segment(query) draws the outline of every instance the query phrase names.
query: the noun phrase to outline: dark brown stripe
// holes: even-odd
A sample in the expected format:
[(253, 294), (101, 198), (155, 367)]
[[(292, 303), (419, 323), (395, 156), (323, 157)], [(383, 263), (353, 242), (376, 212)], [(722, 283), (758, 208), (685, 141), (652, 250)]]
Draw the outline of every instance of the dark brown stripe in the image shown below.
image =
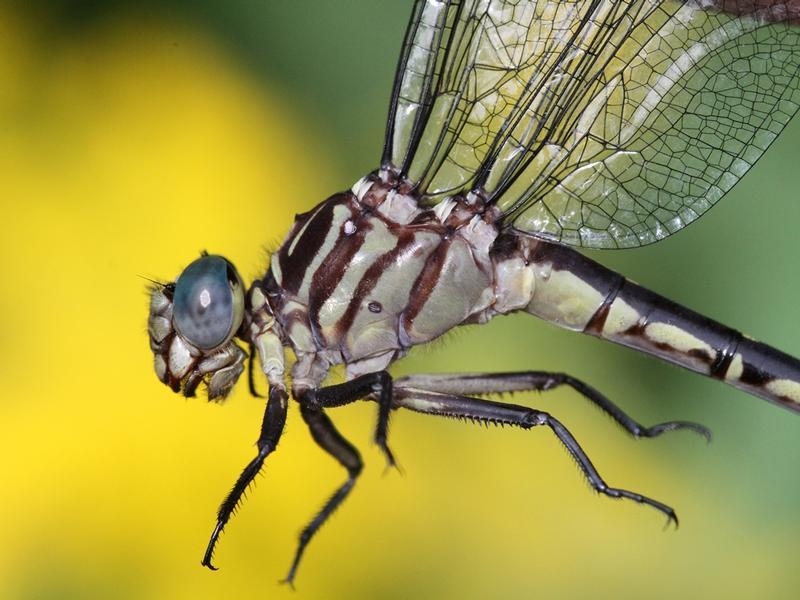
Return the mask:
[[(332, 224), (334, 207), (339, 204), (346, 194), (338, 194), (325, 201), (321, 207), (317, 207), (308, 213), (298, 216), (294, 228), (294, 234), (288, 238), (279, 250), (279, 261), (282, 279), (281, 286), (291, 294), (297, 294), (310, 264), (321, 248)], [(290, 255), (289, 250), (294, 240), (294, 236), (303, 228), (308, 219), (312, 219), (297, 241), (294, 251)]]
[(443, 239), (429, 257), (424, 267), (415, 281), (411, 289), (408, 302), (400, 317), (400, 331), (407, 331), (413, 325), (413, 321), (423, 308), (437, 284), (450, 248), (451, 239)]
[(338, 335), (343, 336), (351, 328), (357, 314), (368, 294), (374, 289), (383, 273), (401, 256), (407, 251), (408, 247), (412, 245), (415, 239), (414, 233), (403, 229), (399, 236), (395, 247), (381, 255), (366, 271), (358, 284), (351, 300), (345, 312), (336, 325)]
[(610, 292), (605, 297), (599, 309), (594, 313), (582, 332), (596, 336), (601, 337), (607, 319), (610, 311), (611, 306), (626, 283), (626, 279), (620, 275), (614, 274), (618, 276), (618, 280)]
[(353, 258), (363, 244), (367, 234), (372, 228), (364, 214), (353, 216), (350, 220), (356, 227), (355, 231), (349, 235), (344, 232), (344, 223), (340, 229), (338, 237), (331, 250), (318, 267), (312, 277), (309, 292), (309, 320), (312, 332), (320, 347), (327, 347), (329, 342), (322, 334), (319, 319), (319, 315), (321, 308), (339, 284), (350, 266)]
[[(688, 356), (711, 365), (715, 360), (716, 355), (713, 356), (704, 350), (695, 348), (685, 351), (678, 349), (667, 343), (655, 341), (648, 336), (646, 332), (647, 326), (651, 323), (659, 323), (672, 324), (667, 321), (659, 319), (652, 319), (647, 315), (641, 319), (635, 324), (622, 332), (621, 335), (629, 339), (638, 339), (643, 341), (639, 343), (626, 342), (633, 347), (645, 350), (649, 348), (657, 349), (663, 353), (671, 355), (673, 361), (679, 364), (686, 365), (685, 357)], [(681, 325), (674, 325), (680, 328), (685, 332), (695, 336), (701, 341), (705, 341), (691, 328), (685, 328)]]

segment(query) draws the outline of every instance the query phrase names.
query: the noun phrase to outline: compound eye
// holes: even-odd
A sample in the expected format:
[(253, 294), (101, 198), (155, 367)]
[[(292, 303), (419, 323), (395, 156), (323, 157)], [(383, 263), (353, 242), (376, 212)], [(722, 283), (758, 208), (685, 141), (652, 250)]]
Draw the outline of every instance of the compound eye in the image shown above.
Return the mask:
[(242, 282), (234, 266), (224, 257), (213, 255), (205, 255), (191, 263), (181, 274), (175, 284), (173, 307), (173, 317), (175, 328), (188, 342), (202, 350), (211, 350), (230, 340), (239, 328), (243, 317), (244, 295)]

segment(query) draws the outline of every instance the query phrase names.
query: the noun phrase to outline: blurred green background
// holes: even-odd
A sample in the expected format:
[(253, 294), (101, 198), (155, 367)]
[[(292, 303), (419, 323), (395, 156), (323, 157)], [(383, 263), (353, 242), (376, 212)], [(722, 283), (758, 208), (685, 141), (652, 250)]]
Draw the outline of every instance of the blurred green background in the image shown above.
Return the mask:
[[(344, 477), (343, 471), (314, 445), (292, 406), (284, 440), (221, 541), (215, 574), (199, 566), (217, 506), (252, 453), (263, 406), (240, 385), (224, 407), (175, 396), (155, 379), (146, 334), (146, 283), (140, 276), (172, 278), (204, 248), (230, 257), (247, 280), (264, 272), (267, 250), (279, 244), (294, 215), (377, 167), (390, 84), (411, 1), (46, 2), (0, 3), (0, 173), (3, 222), (0, 361), (4, 392), (0, 405), (1, 511), (0, 597), (7, 598), (435, 598), (530, 597), (791, 598), (799, 594), (800, 417), (714, 382), (603, 342), (562, 331), (526, 316), (505, 317), (416, 350), (393, 371), (563, 370), (594, 384), (645, 424), (676, 418), (701, 421), (716, 433), (710, 447), (687, 432), (634, 442), (572, 391), (519, 395), (515, 400), (553, 412), (572, 429), (609, 483), (646, 493), (677, 508), (682, 528), (663, 531), (663, 518), (654, 510), (595, 496), (550, 432), (488, 429), (412, 414), (396, 414), (390, 440), (405, 472), (383, 474), (383, 457), (370, 442), (375, 406), (357, 405), (332, 412), (342, 431), (361, 448), (368, 466), (353, 495), (309, 547), (293, 594), (277, 582), (287, 571), (299, 530)], [(631, 278), (795, 355), (800, 355), (798, 239), (800, 121), (796, 120), (751, 173), (709, 216), (665, 242), (640, 250), (594, 255)]]

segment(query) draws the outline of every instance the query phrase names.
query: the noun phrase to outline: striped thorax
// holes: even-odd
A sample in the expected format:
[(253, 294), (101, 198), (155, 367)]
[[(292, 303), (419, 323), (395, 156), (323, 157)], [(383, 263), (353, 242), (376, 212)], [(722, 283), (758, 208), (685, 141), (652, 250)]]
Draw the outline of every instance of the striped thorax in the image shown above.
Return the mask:
[(345, 363), (349, 378), (383, 369), (415, 345), (425, 343), (485, 311), (495, 302), (493, 266), (489, 251), (498, 235), (495, 210), (480, 203), (454, 199), (430, 209), (420, 208), (412, 196), (375, 175), (360, 180), (351, 190), (333, 196), (309, 212), (298, 216), (285, 242), (272, 259), (270, 272), (260, 284), (267, 290), (274, 314), (298, 361), (291, 376), (295, 386), (318, 386), (329, 365)]

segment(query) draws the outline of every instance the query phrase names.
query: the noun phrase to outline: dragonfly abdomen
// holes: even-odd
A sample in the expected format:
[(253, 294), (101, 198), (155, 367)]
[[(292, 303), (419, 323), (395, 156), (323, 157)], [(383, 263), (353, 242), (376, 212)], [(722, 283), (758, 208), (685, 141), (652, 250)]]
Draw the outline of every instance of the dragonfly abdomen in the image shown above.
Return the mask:
[(772, 347), (750, 339), (739, 332), (652, 292), (567, 247), (512, 234), (498, 240), (494, 254), (498, 274), (514, 270), (505, 266), (513, 261), (526, 266), (509, 277), (506, 285), (499, 279), (498, 297), (518, 295), (517, 305), (524, 305), (524, 310), (565, 328), (589, 334), (648, 353), (702, 374), (713, 377), (800, 413), (800, 361)]

